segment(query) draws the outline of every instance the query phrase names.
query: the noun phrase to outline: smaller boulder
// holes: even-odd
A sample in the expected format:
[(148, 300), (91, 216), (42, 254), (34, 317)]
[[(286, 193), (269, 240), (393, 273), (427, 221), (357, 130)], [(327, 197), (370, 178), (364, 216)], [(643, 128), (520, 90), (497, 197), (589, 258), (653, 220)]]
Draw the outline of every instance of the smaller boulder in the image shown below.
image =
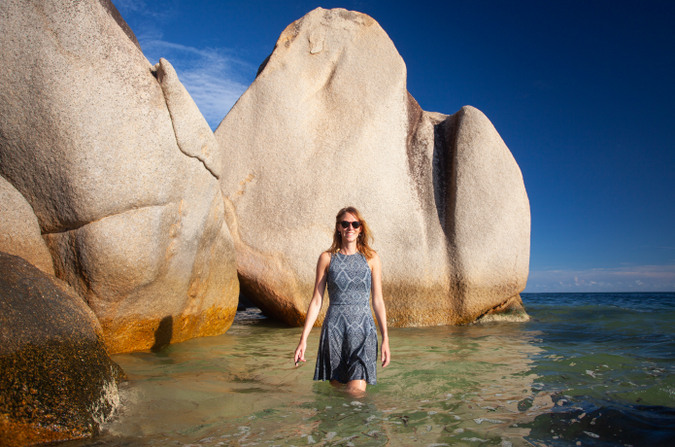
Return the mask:
[(64, 282), (44, 273), (19, 257), (0, 252), (0, 369), (0, 438), (5, 445), (30, 445), (38, 443), (88, 437), (98, 432), (99, 425), (113, 414), (119, 404), (118, 383), (123, 373), (120, 367), (110, 359), (102, 341), (102, 330), (95, 316), (83, 300)]
[(50, 274), (54, 274), (52, 257), (42, 236), (38, 220), (31, 206), (17, 189), (9, 182), (0, 175), (0, 250), (24, 258), (44, 272)]

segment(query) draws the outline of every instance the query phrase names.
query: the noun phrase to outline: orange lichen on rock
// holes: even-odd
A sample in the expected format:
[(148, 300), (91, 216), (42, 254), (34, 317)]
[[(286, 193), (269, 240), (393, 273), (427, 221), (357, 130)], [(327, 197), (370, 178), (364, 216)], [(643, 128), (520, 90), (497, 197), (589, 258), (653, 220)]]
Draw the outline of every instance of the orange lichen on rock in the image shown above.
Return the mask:
[(223, 307), (214, 306), (202, 311), (198, 314), (190, 314), (168, 315), (164, 317), (155, 319), (148, 319), (132, 316), (121, 319), (101, 320), (101, 324), (106, 335), (105, 343), (110, 353), (117, 353), (148, 350), (157, 350), (169, 344), (181, 342), (192, 338), (224, 334), (231, 326), (237, 309), (236, 302), (233, 306)]

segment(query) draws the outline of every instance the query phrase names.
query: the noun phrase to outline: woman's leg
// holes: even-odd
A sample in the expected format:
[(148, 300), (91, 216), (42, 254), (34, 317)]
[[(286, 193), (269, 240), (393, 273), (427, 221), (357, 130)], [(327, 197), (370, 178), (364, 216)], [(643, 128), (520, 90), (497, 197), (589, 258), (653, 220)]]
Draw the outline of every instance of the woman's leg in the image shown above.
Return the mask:
[(367, 384), (365, 380), (351, 380), (346, 384), (345, 391), (351, 395), (355, 397), (362, 397), (366, 392), (366, 386)]

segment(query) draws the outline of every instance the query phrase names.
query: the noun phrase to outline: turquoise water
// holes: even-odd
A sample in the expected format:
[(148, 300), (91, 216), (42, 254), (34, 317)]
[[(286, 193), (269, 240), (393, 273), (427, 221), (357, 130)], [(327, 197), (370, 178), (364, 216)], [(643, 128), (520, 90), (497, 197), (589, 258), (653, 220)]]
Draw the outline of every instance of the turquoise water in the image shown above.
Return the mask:
[[(460, 327), (390, 329), (393, 363), (386, 369), (378, 368), (378, 385), (369, 388), (366, 398), (353, 399), (322, 382), (312, 382), (314, 354), (308, 357), (308, 364), (295, 369), (291, 357), (302, 329), (282, 327), (252, 311), (241, 314), (226, 335), (198, 339), (171, 346), (158, 353), (139, 353), (113, 356), (130, 377), (121, 390), (122, 409), (115, 419), (107, 423), (98, 439), (65, 443), (66, 447), (89, 445), (111, 446), (334, 445), (376, 446), (421, 445), (511, 446), (624, 445), (675, 446), (675, 294), (523, 294), (523, 300), (532, 319), (526, 323), (496, 322)], [(308, 343), (310, 354), (317, 348), (319, 331), (315, 328)]]

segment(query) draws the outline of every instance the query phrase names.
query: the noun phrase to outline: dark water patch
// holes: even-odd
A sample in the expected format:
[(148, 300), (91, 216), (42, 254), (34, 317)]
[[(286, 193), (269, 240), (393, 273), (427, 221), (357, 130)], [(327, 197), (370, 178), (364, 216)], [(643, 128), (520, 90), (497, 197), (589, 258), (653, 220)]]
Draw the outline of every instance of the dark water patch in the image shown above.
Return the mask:
[(524, 425), (532, 430), (526, 438), (535, 445), (558, 446), (578, 445), (591, 446), (638, 446), (669, 447), (675, 445), (675, 409), (670, 407), (635, 405), (624, 405), (614, 402), (599, 402), (592, 399), (585, 400), (579, 399), (568, 400), (564, 397), (559, 397), (555, 400), (558, 405), (550, 412), (539, 415), (529, 424)]
[(589, 395), (596, 399), (656, 406), (675, 406), (673, 398), (675, 387), (673, 376), (675, 372), (675, 330), (672, 324), (675, 318), (675, 294), (647, 294), (576, 294), (536, 295), (523, 297), (533, 318), (526, 326), (540, 334), (533, 343), (541, 349), (533, 358), (534, 362), (532, 372), (538, 375), (542, 389), (551, 393), (564, 392), (570, 396)]

